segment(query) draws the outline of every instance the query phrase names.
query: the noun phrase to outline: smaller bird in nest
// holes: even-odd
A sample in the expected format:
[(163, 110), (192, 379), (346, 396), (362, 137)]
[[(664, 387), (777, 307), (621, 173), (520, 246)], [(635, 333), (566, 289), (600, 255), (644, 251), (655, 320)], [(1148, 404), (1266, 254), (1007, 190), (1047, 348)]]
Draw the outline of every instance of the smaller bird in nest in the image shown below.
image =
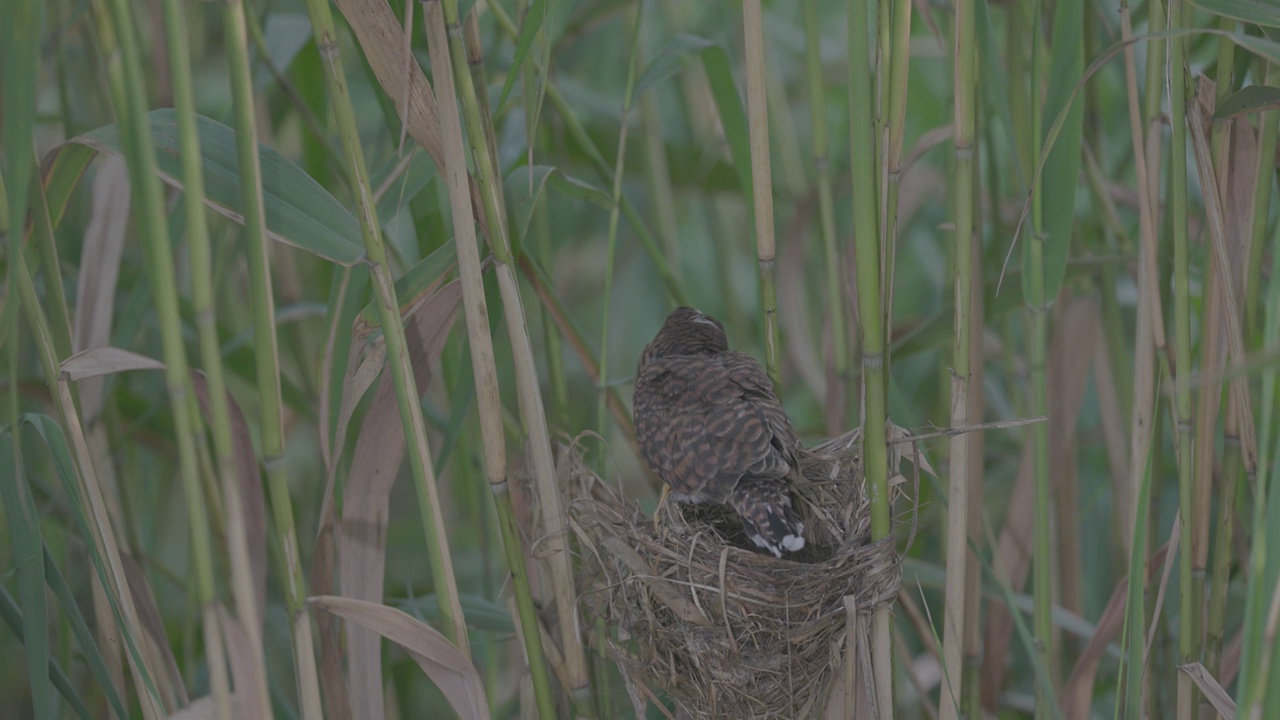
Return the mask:
[(748, 538), (781, 559), (783, 551), (795, 552), (805, 548), (804, 526), (794, 508), (788, 490), (788, 478), (798, 472), (797, 453), (801, 446), (763, 365), (748, 354), (729, 350), (724, 325), (695, 309), (681, 306), (671, 313), (640, 359), (633, 397), (634, 423), (642, 454), (650, 469), (670, 488), (670, 497), (681, 502), (730, 504), (742, 520)]

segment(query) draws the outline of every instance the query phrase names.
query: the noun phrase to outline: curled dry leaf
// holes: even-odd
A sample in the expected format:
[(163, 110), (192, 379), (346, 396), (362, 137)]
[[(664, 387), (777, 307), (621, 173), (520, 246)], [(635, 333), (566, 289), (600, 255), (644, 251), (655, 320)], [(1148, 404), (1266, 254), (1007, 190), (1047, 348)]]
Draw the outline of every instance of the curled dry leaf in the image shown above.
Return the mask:
[(463, 720), (488, 720), (490, 716), (485, 690), (475, 667), (439, 632), (396, 608), (356, 599), (336, 596), (319, 596), (308, 599), (311, 605), (368, 629), (398, 644), (417, 662), (424, 672), (437, 686), (453, 708)]

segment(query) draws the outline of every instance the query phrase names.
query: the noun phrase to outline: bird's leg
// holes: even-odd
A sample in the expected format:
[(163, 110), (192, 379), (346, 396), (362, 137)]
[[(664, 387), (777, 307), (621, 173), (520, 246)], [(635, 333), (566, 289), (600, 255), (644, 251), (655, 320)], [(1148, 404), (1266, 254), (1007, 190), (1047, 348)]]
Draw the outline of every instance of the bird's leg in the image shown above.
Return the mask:
[(658, 525), (660, 516), (664, 506), (667, 501), (671, 491), (670, 485), (664, 482), (660, 494), (652, 520), (655, 534), (658, 532)]

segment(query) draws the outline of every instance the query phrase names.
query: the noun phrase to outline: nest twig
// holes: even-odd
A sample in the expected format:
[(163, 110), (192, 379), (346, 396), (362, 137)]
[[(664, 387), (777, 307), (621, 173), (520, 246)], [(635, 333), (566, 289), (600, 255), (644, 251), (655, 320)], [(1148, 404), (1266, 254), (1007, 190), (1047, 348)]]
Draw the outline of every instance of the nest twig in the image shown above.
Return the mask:
[(782, 560), (752, 549), (737, 516), (727, 507), (665, 502), (656, 523), (578, 464), (568, 474), (571, 522), (583, 549), (579, 581), (583, 611), (606, 620), (612, 630), (611, 651), (630, 684), (663, 690), (690, 716), (702, 718), (807, 717), (821, 712), (846, 651), (847, 597), (861, 616), (893, 601), (902, 580), (892, 537), (870, 542), (870, 514), (854, 431), (803, 453), (800, 466), (803, 478), (793, 481), (792, 498), (805, 523), (807, 548)]

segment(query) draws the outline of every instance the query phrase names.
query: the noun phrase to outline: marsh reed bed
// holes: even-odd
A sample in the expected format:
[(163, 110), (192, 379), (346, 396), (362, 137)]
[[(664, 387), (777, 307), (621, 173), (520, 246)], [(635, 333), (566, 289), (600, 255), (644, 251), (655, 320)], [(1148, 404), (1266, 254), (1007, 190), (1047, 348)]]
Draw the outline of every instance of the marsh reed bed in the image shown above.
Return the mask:
[[(1280, 499), (1275, 492), (1280, 301), (1274, 179), (1280, 96), (1280, 14), (1270, 4), (1235, 0), (993, 0), (689, 3), (672, 0), (226, 0), (8, 0), (0, 5), (3, 416), (0, 427), (0, 698), (22, 718), (276, 718), (810, 716), (816, 717), (1280, 717)], [(652, 523), (658, 489), (637, 458), (628, 398), (636, 357), (669, 309), (688, 303), (724, 320), (733, 345), (761, 359), (810, 449), (843, 439), (858, 468), (836, 494), (820, 483), (801, 492), (833, 555), (786, 562), (741, 549), (712, 511), (666, 504)]]

